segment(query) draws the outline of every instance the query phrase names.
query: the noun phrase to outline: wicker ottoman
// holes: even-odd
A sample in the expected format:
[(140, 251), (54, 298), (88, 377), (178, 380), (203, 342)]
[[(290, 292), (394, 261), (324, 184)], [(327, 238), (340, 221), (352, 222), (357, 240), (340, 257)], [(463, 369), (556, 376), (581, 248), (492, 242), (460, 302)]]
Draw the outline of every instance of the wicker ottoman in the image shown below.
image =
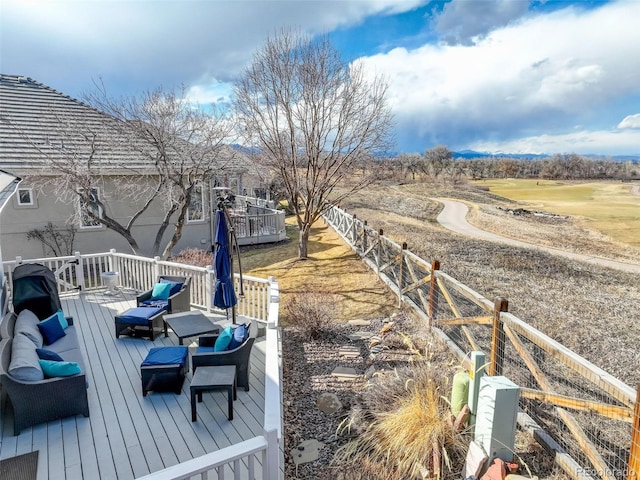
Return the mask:
[(180, 395), (186, 372), (187, 372), (189, 367), (188, 362), (188, 346), (167, 346), (151, 348), (141, 365), (142, 392), (145, 397), (148, 391), (162, 392), (172, 392)]
[(167, 335), (167, 328), (163, 318), (165, 312), (163, 308), (147, 307), (135, 307), (115, 316), (115, 334), (118, 339), (120, 335), (139, 336), (148, 336), (152, 342), (156, 333), (164, 332), (165, 338)]

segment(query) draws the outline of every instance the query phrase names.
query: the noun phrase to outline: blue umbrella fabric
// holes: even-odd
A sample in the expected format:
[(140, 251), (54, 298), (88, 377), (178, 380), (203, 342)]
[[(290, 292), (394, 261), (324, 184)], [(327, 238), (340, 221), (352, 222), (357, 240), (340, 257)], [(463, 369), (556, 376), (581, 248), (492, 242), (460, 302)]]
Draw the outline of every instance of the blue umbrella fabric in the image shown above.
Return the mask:
[(229, 234), (224, 211), (218, 210), (216, 216), (216, 223), (217, 225), (215, 239), (216, 246), (214, 263), (215, 265), (216, 278), (213, 302), (214, 306), (224, 309), (230, 308), (237, 304), (237, 299), (234, 288), (233, 281), (231, 274), (231, 259), (229, 241)]

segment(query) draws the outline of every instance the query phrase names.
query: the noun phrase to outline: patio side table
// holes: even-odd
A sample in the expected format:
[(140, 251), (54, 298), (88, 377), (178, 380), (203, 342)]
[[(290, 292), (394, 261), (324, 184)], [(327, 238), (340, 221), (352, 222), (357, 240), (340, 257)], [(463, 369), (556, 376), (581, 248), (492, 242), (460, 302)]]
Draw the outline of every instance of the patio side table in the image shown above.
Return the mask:
[(237, 399), (236, 380), (236, 368), (233, 364), (229, 366), (202, 366), (196, 369), (191, 381), (190, 390), (191, 402), (192, 422), (197, 421), (196, 406), (196, 395), (198, 402), (202, 402), (202, 393), (206, 391), (226, 390), (228, 399), (228, 419), (233, 421), (233, 400)]

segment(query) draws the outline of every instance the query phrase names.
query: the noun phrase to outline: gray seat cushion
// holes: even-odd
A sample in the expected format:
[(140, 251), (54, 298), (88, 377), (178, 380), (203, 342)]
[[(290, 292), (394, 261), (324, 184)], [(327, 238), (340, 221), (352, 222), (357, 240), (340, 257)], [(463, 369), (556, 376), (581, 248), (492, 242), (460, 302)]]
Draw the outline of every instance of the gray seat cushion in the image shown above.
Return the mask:
[(8, 373), (17, 380), (26, 381), (39, 381), (44, 379), (44, 374), (40, 365), (38, 356), (36, 352), (36, 348), (31, 339), (20, 333), (14, 336), (12, 344), (11, 362), (10, 363)]
[(32, 341), (36, 348), (42, 348), (43, 344), (43, 338), (38, 326), (40, 322), (39, 318), (32, 312), (28, 310), (23, 310), (18, 314), (15, 325), (14, 336), (20, 333), (24, 334)]

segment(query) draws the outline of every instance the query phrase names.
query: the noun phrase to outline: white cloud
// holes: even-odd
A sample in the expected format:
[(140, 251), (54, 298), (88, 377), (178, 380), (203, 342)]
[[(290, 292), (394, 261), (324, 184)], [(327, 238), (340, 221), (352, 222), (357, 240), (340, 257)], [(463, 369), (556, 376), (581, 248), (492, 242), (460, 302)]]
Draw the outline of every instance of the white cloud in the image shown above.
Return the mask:
[(622, 129), (640, 129), (640, 112), (639, 114), (629, 115), (622, 120), (618, 125), (617, 128)]
[(77, 83), (88, 85), (98, 76), (104, 76), (107, 89), (111, 81), (118, 90), (127, 83), (134, 93), (163, 84), (168, 89), (180, 83), (192, 84), (205, 75), (223, 82), (233, 79), (250, 60), (256, 48), (263, 44), (266, 37), (285, 27), (297, 28), (313, 34), (360, 23), (368, 15), (400, 12), (414, 8), (426, 0), (366, 0), (333, 2), (329, 5), (323, 1), (259, 1), (167, 0), (163, 1), (121, 0), (3, 0), (0, 37), (3, 72), (30, 76), (50, 85), (68, 84), (70, 75), (81, 76)]
[(536, 154), (555, 153), (599, 154), (608, 155), (640, 155), (640, 131), (624, 130), (626, 131), (583, 131), (559, 135), (540, 135), (499, 142), (490, 142), (481, 141), (470, 144), (469, 148), (474, 150), (491, 152), (502, 151), (512, 153), (532, 153)]
[(524, 1), (503, 0), (485, 1), (453, 0), (444, 6), (442, 13), (434, 19), (435, 30), (441, 35), (441, 39), (447, 43), (452, 44), (460, 43), (468, 45), (472, 44), (475, 37), (482, 37), (493, 29), (506, 25), (519, 18), (528, 11), (528, 2)]
[(442, 143), (454, 148), (464, 148), (474, 140), (484, 139), (500, 141), (520, 136), (566, 133), (567, 125), (588, 124), (598, 121), (612, 125), (615, 120), (602, 118), (608, 102), (622, 99), (627, 95), (637, 94), (640, 83), (640, 31), (637, 27), (637, 20), (640, 16), (640, 2), (622, 1), (588, 11), (567, 8), (545, 16), (539, 16), (493, 31), (473, 46), (427, 45), (415, 50), (400, 49), (363, 59), (371, 71), (384, 72), (390, 81), (390, 96), (399, 126), (399, 137), (406, 139), (422, 139), (423, 149)]

